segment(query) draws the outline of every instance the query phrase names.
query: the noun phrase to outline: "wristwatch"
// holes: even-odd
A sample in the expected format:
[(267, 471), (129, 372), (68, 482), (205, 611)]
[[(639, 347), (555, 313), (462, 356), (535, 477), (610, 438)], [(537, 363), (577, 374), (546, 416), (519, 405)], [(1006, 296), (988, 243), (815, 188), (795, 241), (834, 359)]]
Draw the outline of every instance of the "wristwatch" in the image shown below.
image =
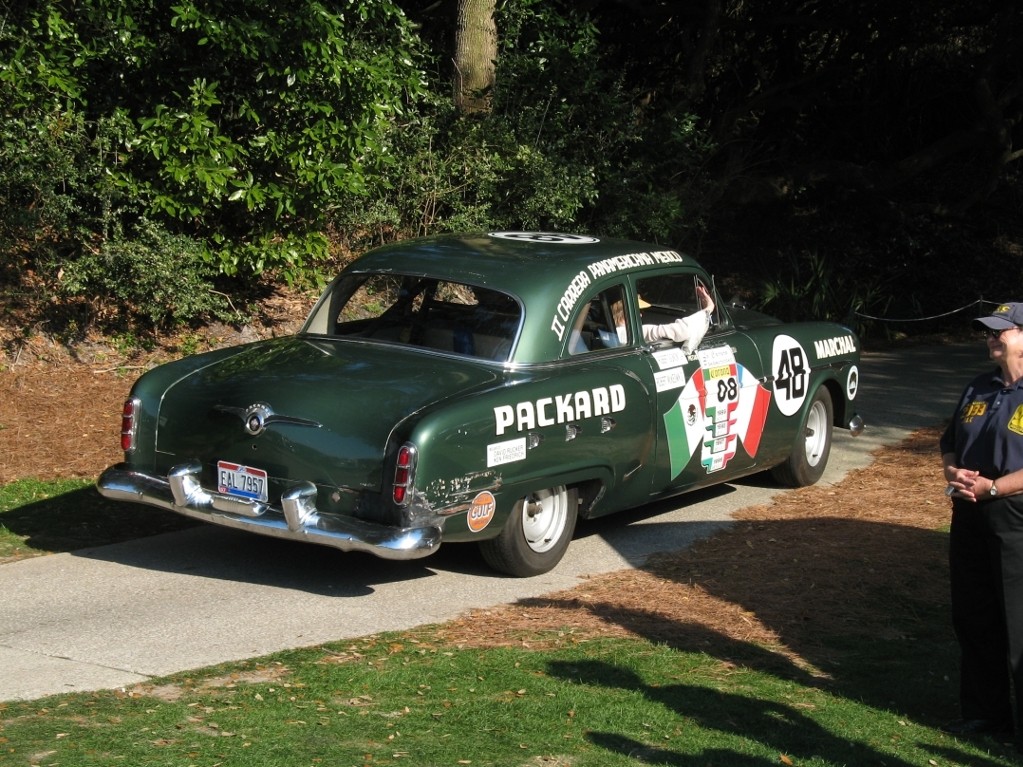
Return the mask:
[(989, 495), (993, 498), (998, 495), (998, 491), (996, 483), (992, 480), (991, 486), (989, 490)]

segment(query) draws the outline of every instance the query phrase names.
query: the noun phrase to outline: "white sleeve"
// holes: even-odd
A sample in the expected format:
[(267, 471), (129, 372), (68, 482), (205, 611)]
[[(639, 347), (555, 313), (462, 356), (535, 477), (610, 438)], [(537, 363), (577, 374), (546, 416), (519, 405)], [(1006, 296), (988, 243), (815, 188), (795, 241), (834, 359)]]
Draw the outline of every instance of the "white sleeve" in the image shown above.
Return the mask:
[(674, 343), (684, 343), (686, 350), (690, 351), (696, 348), (702, 340), (709, 327), (710, 316), (702, 309), (697, 312), (668, 324), (658, 325), (643, 325), (643, 336), (645, 342), (654, 342), (668, 339)]

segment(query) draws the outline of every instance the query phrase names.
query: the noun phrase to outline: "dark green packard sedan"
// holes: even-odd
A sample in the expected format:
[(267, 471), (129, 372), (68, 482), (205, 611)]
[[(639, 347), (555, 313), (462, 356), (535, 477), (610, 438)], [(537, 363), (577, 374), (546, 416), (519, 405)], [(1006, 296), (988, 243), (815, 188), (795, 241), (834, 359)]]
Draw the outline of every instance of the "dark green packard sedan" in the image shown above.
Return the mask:
[(721, 306), (707, 272), (690, 257), (662, 246), (576, 235), (532, 232), (493, 232), (413, 240), (375, 249), (350, 264), (321, 296), (299, 334), (193, 356), (154, 368), (136, 382), (124, 406), (121, 437), (125, 460), (102, 473), (97, 486), (106, 498), (147, 504), (233, 528), (397, 559), (425, 557), (445, 542), (476, 542), (491, 567), (520, 577), (555, 568), (570, 543), (578, 518), (596, 517), (766, 470), (787, 486), (814, 484), (826, 468), (835, 424), (857, 434), (864, 426), (854, 407), (859, 383), (859, 340), (849, 328), (826, 322), (784, 324), (762, 314)]

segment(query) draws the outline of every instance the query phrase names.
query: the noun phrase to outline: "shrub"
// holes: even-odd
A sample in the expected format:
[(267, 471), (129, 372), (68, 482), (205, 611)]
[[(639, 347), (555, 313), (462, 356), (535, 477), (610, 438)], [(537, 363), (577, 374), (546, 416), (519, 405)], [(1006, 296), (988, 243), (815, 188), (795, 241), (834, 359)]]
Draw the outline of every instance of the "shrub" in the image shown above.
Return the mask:
[(89, 250), (63, 268), (59, 289), (65, 296), (86, 298), (95, 303), (95, 313), (106, 326), (165, 328), (203, 317), (214, 317), (226, 320), (239, 319), (225, 295), (212, 288), (218, 272), (203, 245), (192, 238), (169, 233), (157, 224), (145, 219), (125, 236), (108, 240), (93, 250)]

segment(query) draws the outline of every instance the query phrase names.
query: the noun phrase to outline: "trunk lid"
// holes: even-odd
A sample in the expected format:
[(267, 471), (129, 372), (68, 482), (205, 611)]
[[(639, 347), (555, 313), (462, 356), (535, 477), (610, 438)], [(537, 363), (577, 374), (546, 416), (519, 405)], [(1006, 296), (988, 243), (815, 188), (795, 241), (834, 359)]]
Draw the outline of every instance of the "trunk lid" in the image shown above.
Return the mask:
[(238, 353), (182, 375), (166, 388), (160, 404), (156, 448), (167, 466), (197, 457), (210, 471), (220, 460), (267, 470), (270, 480), (285, 484), (301, 480), (356, 490), (379, 490), (382, 482), (382, 464), (392, 430), (411, 414), (456, 395), (495, 384), (501, 370), (477, 362), (364, 342), (296, 336), (239, 347)]

